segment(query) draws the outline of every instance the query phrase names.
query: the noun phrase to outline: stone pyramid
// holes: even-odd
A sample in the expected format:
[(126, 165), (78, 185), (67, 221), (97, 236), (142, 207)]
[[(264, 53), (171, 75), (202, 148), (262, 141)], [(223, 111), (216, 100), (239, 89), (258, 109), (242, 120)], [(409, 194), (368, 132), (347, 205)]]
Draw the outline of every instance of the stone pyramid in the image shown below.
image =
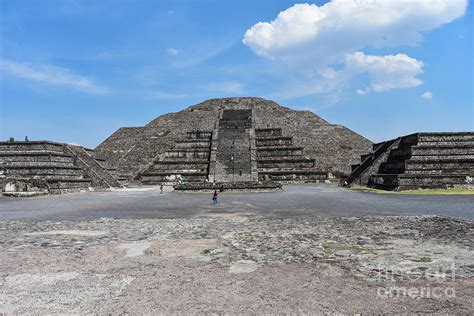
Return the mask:
[(95, 149), (96, 155), (105, 159), (105, 163), (110, 168), (116, 168), (118, 179), (152, 184), (175, 181), (180, 177), (193, 182), (239, 182), (268, 180), (285, 181), (319, 181), (345, 174), (350, 172), (350, 165), (356, 163), (359, 156), (372, 148), (372, 142), (358, 134), (340, 125), (331, 124), (309, 111), (297, 111), (279, 105), (273, 101), (252, 97), (210, 99), (181, 111), (160, 116), (153, 120), (143, 127), (125, 127), (119, 129)]

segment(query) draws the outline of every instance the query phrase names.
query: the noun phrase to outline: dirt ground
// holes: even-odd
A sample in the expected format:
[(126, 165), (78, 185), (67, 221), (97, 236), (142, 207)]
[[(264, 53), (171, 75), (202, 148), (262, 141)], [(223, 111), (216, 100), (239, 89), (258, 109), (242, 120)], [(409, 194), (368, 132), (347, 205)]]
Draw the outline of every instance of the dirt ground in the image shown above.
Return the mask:
[(362, 217), (341, 217), (269, 218), (222, 212), (182, 219), (102, 219), (86, 221), (0, 221), (0, 313), (156, 313), (160, 312), (199, 313), (300, 313), (333, 312), (349, 313), (388, 312), (474, 313), (472, 294), (474, 290), (474, 223), (434, 216)]

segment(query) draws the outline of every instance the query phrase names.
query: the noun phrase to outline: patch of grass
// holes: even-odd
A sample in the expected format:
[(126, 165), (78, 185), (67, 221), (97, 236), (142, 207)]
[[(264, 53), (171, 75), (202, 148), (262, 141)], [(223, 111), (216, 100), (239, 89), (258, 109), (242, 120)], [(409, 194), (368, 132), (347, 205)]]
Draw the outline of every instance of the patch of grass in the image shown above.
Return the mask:
[(416, 190), (394, 191), (389, 191), (372, 188), (364, 186), (354, 186), (349, 189), (352, 191), (357, 191), (377, 193), (386, 194), (399, 194), (422, 195), (474, 195), (474, 189), (460, 188), (438, 189), (424, 189)]
[(432, 262), (432, 259), (428, 257), (419, 257), (421, 258), (413, 259), (411, 261), (419, 263), (427, 263)]
[(321, 247), (322, 247), (324, 252), (328, 255), (332, 255), (333, 254), (333, 250), (332, 248), (333, 242), (329, 241), (325, 241), (321, 243)]
[(213, 250), (214, 249), (205, 249), (201, 251), (201, 255), (210, 255)]

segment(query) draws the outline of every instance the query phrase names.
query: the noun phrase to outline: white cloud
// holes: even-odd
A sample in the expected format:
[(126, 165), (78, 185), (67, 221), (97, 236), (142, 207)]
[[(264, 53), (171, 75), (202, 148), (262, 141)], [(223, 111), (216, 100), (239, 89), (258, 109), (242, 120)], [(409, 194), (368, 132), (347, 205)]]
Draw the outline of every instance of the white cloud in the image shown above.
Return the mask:
[(431, 100), (433, 97), (433, 96), (432, 92), (426, 91), (428, 92), (424, 92), (421, 96), (424, 100), (425, 99)]
[(51, 85), (64, 86), (79, 91), (87, 93), (101, 95), (109, 93), (108, 89), (95, 83), (92, 79), (72, 73), (69, 69), (48, 65), (34, 65), (26, 63), (20, 63), (5, 59), (0, 59), (0, 70), (12, 76), (28, 80)]
[[(383, 56), (373, 55), (367, 55), (361, 52), (355, 53), (346, 55), (339, 70), (331, 68), (327, 68), (319, 72), (317, 76), (307, 79), (298, 82), (291, 87), (283, 89), (281, 93), (277, 94), (278, 97), (288, 99), (302, 97), (306, 95), (319, 94), (337, 93), (341, 92), (344, 88), (348, 87), (354, 77), (360, 78), (365, 76), (369, 82), (367, 84), (354, 90), (359, 95), (366, 95), (372, 92), (381, 92), (394, 89), (415, 87), (424, 83), (417, 76), (423, 72), (423, 62), (419, 61), (404, 54), (388, 55)], [(340, 98), (337, 96), (333, 96), (333, 101)]]
[(180, 51), (178, 49), (174, 48), (170, 48), (166, 49), (167, 53), (171, 55), (178, 55)]
[(352, 75), (356, 75), (362, 73), (367, 73), (371, 82), (370, 87), (356, 91), (359, 94), (366, 94), (370, 91), (380, 92), (398, 88), (416, 87), (422, 84), (422, 80), (415, 77), (423, 72), (423, 62), (419, 61), (404, 54), (390, 55), (383, 56), (367, 55), (361, 52), (357, 52), (346, 56), (344, 63), (345, 66), (344, 71)]
[(311, 57), (314, 63), (321, 63), (333, 62), (347, 54), (368, 47), (392, 47), (400, 45), (410, 45), (418, 43), (421, 38), (421, 32), (427, 31), (448, 23), (464, 14), (467, 4), (467, 0), (418, 0), (404, 1), (382, 0), (333, 0), (321, 6), (313, 4), (297, 4), (279, 13), (276, 19), (270, 22), (259, 22), (246, 31), (242, 42), (259, 55), (277, 59), (290, 60), (297, 58)]
[(276, 61), (281, 61), (289, 65), (288, 69), (289, 73), (296, 73), (300, 80), (287, 89), (292, 97), (318, 93), (327, 93), (331, 91), (340, 91), (342, 87), (346, 86), (351, 78), (360, 74), (366, 74), (370, 81), (369, 86), (357, 89), (356, 93), (362, 95), (372, 92), (380, 92), (398, 88), (406, 88), (418, 86), (424, 83), (417, 76), (423, 72), (423, 62), (401, 53), (382, 56), (365, 54), (361, 51), (366, 48), (376, 49), (419, 44), (423, 33), (450, 22), (464, 15), (467, 5), (467, 0), (413, 0), (409, 1), (387, 0), (333, 0), (323, 5), (309, 4), (297, 4), (279, 13), (273, 21), (257, 23), (247, 30), (242, 42), (257, 54)]

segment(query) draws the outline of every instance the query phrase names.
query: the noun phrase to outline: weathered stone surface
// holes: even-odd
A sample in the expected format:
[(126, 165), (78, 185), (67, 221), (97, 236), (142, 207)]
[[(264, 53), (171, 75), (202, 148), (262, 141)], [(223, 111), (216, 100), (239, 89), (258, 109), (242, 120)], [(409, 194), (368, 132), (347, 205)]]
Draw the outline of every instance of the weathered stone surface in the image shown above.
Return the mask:
[(120, 183), (91, 155), (92, 150), (77, 146), (45, 141), (26, 142), (0, 142), (0, 190), (6, 195), (24, 195), (28, 193), (34, 194), (57, 193), (81, 190), (87, 190), (92, 187), (98, 188), (121, 187)]
[(472, 179), (474, 175), (474, 132), (454, 132), (450, 133), (418, 133), (402, 137), (379, 144), (374, 144), (374, 152), (360, 156), (362, 164), (353, 166), (353, 171), (347, 180), (349, 185), (354, 182), (391, 190), (398, 190), (426, 188), (473, 187)]
[[(290, 141), (293, 147), (304, 148), (304, 155), (314, 160), (315, 169), (336, 175), (350, 172), (350, 165), (356, 162), (358, 157), (371, 148), (372, 143), (365, 138), (342, 126), (330, 124), (316, 115), (308, 111), (297, 111), (281, 106), (274, 102), (260, 98), (240, 98), (211, 99), (190, 107), (177, 113), (170, 113), (157, 118), (141, 128), (121, 128), (97, 147), (95, 151), (98, 156), (106, 158), (107, 167), (117, 168), (120, 175), (131, 179), (147, 169), (154, 160), (165, 160), (167, 151), (171, 151), (176, 145), (176, 141), (182, 140), (187, 133), (194, 130), (210, 133), (216, 129), (222, 110), (252, 110), (251, 125), (256, 129), (265, 129), (268, 137), (284, 137), (280, 139), (271, 139), (266, 142), (260, 142), (258, 146), (274, 145), (287, 147)], [(302, 154), (296, 149), (291, 149), (288, 153)], [(183, 155), (187, 160), (190, 155)], [(180, 156), (180, 151), (175, 153)]]
[[(0, 312), (8, 314), (53, 314), (64, 313), (87, 314), (154, 313), (246, 313), (327, 313), (397, 313), (402, 305), (407, 313), (472, 314), (472, 292), (474, 284), (474, 224), (469, 222), (434, 216), (318, 217), (274, 219), (250, 216), (240, 213), (205, 213), (199, 218), (177, 219), (104, 219), (89, 221), (0, 221)], [(442, 295), (430, 296), (425, 295), (388, 297), (386, 293), (393, 288), (423, 288), (442, 289)], [(446, 295), (445, 289), (451, 289), (456, 295)]]

